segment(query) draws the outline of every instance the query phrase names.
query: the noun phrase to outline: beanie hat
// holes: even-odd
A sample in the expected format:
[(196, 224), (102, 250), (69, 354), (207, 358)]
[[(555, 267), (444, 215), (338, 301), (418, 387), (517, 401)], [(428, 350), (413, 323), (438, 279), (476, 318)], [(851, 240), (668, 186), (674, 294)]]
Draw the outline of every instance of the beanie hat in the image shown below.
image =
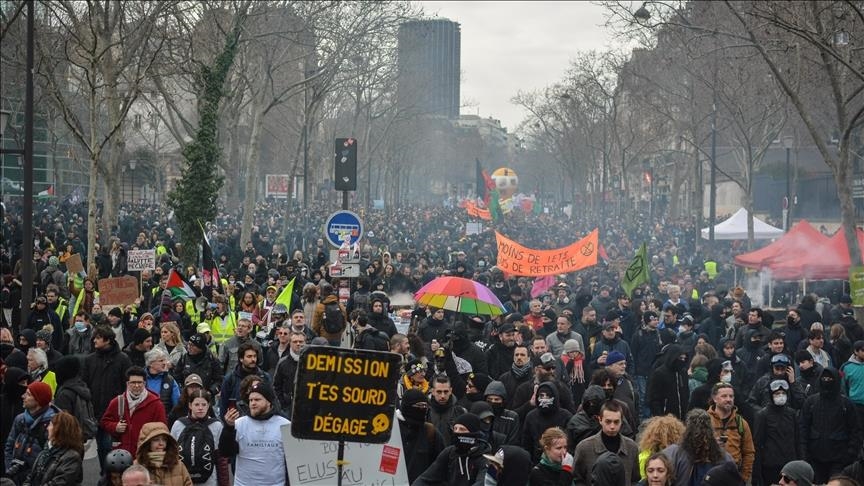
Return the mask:
[(161, 303), (160, 301), (161, 306), (171, 306), (172, 304), (171, 292), (168, 290), (166, 290), (162, 292), (161, 301)]
[(143, 343), (147, 338), (151, 337), (151, 333), (145, 329), (141, 328), (137, 328), (134, 332), (132, 338), (133, 336), (133, 344), (139, 345)]
[(48, 265), (51, 266), (57, 267), (59, 264), (59, 258), (55, 256), (51, 256), (48, 260)]
[(799, 486), (813, 486), (814, 471), (810, 464), (801, 460), (790, 461), (782, 467), (781, 473), (796, 481)]
[(707, 473), (702, 481), (702, 486), (737, 486), (745, 484), (737, 469), (736, 465), (732, 462), (723, 462), (722, 464), (712, 467)]
[(492, 381), (492, 378), (488, 374), (482, 373), (473, 373), (473, 375), (469, 375), (468, 379), (481, 393), (485, 391), (488, 386)]
[(52, 392), (50, 387), (48, 384), (41, 382), (34, 382), (27, 386), (27, 389), (37, 402), (41, 408), (43, 408), (49, 405), (52, 399)]
[(426, 398), (422, 391), (416, 388), (412, 388), (405, 391), (402, 398), (401, 405), (400, 409), (404, 409), (412, 406), (418, 403), (425, 402)]
[(625, 361), (626, 357), (619, 351), (613, 350), (607, 356), (605, 366), (609, 366), (616, 363), (620, 361)]
[(44, 328), (37, 332), (36, 333), (36, 340), (41, 340), (50, 345), (52, 340), (52, 331)]
[(477, 433), (482, 430), (482, 426), (481, 421), (478, 416), (470, 413), (465, 413), (457, 417), (453, 425), (458, 424), (462, 425), (468, 429), (470, 433)]
[(54, 371), (58, 387), (59, 386), (63, 385), (66, 381), (79, 375), (82, 365), (82, 361), (77, 355), (66, 355), (58, 358), (50, 367), (52, 371)]
[(582, 347), (579, 340), (574, 339), (569, 339), (565, 341), (563, 347), (563, 351), (565, 354), (570, 352), (577, 351), (584, 354)]
[[(249, 394), (255, 392), (261, 394), (271, 405), (275, 403), (275, 393), (273, 387), (269, 384), (265, 382), (260, 381), (253, 384), (249, 389)], [(248, 393), (246, 397), (248, 401)]]
[(19, 336), (24, 336), (27, 341), (29, 346), (34, 347), (36, 343), (36, 332), (32, 329), (28, 329), (21, 330)]
[(206, 337), (202, 334), (196, 333), (188, 338), (188, 343), (202, 350), (207, 350)]
[(109, 316), (113, 316), (115, 317), (122, 318), (122, 312), (119, 307), (113, 307), (108, 313)]
[(484, 396), (494, 395), (506, 400), (507, 396), (507, 391), (505, 385), (500, 381), (495, 380), (489, 383), (485, 389)]
[(804, 361), (813, 360), (813, 355), (809, 353), (806, 349), (802, 349), (795, 352), (795, 361), (799, 364)]

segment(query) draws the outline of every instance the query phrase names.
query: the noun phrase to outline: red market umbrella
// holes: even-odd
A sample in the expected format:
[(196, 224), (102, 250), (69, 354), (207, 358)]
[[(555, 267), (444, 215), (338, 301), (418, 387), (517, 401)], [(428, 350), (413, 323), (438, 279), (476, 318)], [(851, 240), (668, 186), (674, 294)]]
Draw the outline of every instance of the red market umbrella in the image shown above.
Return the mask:
[(467, 314), (496, 316), (504, 313), (503, 305), (490, 289), (483, 285), (472, 280), (459, 277), (446, 276), (437, 278), (424, 286), (414, 294), (414, 298), (417, 302), (430, 306)]

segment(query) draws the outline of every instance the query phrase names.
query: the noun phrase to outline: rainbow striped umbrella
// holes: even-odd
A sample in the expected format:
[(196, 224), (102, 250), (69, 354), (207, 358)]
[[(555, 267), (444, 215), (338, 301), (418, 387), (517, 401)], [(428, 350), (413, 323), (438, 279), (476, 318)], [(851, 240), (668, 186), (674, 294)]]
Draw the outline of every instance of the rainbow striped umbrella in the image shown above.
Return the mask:
[(483, 285), (472, 280), (458, 277), (444, 276), (431, 281), (414, 294), (415, 301), (430, 306), (467, 314), (496, 316), (504, 313), (503, 305), (490, 289)]

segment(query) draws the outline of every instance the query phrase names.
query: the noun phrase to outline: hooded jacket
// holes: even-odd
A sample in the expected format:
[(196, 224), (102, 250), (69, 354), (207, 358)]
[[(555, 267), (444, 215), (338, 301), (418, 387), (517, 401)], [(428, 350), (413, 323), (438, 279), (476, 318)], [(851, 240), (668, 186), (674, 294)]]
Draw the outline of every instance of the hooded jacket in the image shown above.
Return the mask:
[(856, 458), (862, 442), (861, 426), (857, 422), (854, 406), (850, 400), (840, 394), (841, 383), (838, 372), (831, 368), (825, 368), (820, 378), (830, 376), (835, 380), (828, 386), (820, 380), (820, 393), (807, 397), (801, 411), (800, 433), (799, 437), (803, 459), (809, 462), (813, 460), (829, 463), (849, 464)]
[(753, 440), (756, 453), (756, 461), (764, 467), (780, 468), (792, 458), (802, 457), (798, 448), (800, 443), (798, 439), (799, 429), (798, 412), (788, 404), (781, 406), (776, 405), (772, 402), (756, 413), (753, 431)]
[[(178, 444), (164, 423), (156, 422), (146, 424), (141, 428), (137, 444), (138, 453), (134, 463), (143, 465), (148, 469), (153, 483), (165, 486), (192, 486), (192, 480), (186, 468), (181, 461), (178, 450)], [(143, 445), (159, 436), (164, 436), (167, 442), (165, 460), (162, 465), (158, 467), (147, 459), (147, 453), (142, 450)]]
[(591, 475), (591, 484), (607, 486), (625, 486), (631, 484), (632, 471), (627, 471), (626, 464), (615, 454), (607, 450), (598, 457), (592, 468)]
[(591, 385), (586, 388), (579, 410), (571, 418), (568, 422), (566, 428), (569, 439), (570, 449), (571, 453), (577, 444), (600, 431), (600, 425), (595, 415), (586, 410), (586, 403), (591, 402), (597, 404), (595, 411), (599, 413), (600, 406), (605, 399), (605, 393), (602, 387), (598, 385)]
[(86, 402), (90, 402), (92, 398), (91, 392), (84, 381), (80, 376), (81, 364), (80, 357), (74, 355), (61, 357), (54, 366), (58, 387), (53, 399), (53, 403), (58, 409), (66, 411), (74, 415), (78, 395)]
[(686, 374), (687, 362), (679, 359), (680, 355), (687, 352), (679, 345), (672, 344), (668, 346), (660, 359), (663, 363), (654, 370), (649, 380), (647, 389), (648, 401), (652, 416), (666, 415), (670, 413), (683, 420), (688, 409), (689, 395), (688, 379)]
[(487, 465), (487, 459), (482, 455), (494, 452), (485, 440), (477, 439), (476, 443), (470, 450), (467, 455), (459, 455), (454, 445), (447, 446), (438, 456), (434, 462), (413, 482), (411, 486), (435, 486), (439, 485), (456, 486), (472, 486), (478, 483), (482, 484)]
[(860, 406), (864, 406), (864, 361), (859, 360), (855, 354), (852, 354), (848, 360), (840, 367), (841, 373), (843, 376), (843, 389), (845, 393), (853, 403)]
[[(526, 415), (522, 437), (522, 447), (531, 452), (532, 462), (536, 463), (540, 458), (543, 451), (540, 445), (539, 440), (544, 431), (551, 427), (565, 428), (572, 416), (570, 412), (560, 406), (558, 389), (553, 382), (543, 382), (538, 387), (536, 395), (536, 407)], [(539, 396), (544, 391), (552, 397), (552, 403), (548, 406), (541, 405)]]

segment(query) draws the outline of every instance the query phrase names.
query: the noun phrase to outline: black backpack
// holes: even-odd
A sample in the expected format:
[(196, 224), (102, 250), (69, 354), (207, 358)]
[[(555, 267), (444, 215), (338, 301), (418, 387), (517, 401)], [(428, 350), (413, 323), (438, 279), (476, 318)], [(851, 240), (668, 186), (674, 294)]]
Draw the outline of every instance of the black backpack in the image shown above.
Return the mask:
[(85, 442), (95, 437), (98, 424), (95, 418), (92, 402), (84, 399), (80, 394), (76, 393), (74, 415), (78, 422), (82, 432), (82, 437)]
[(177, 420), (185, 426), (177, 440), (179, 452), (183, 462), (191, 477), (193, 483), (197, 484), (206, 482), (214, 472), (216, 465), (216, 451), (215, 440), (209, 425), (215, 422), (216, 418), (211, 418), (201, 421), (194, 421), (185, 416)]
[(345, 318), (340, 306), (337, 302), (325, 304), (323, 322), (323, 326), (326, 332), (330, 334), (334, 334), (341, 333), (344, 328)]

